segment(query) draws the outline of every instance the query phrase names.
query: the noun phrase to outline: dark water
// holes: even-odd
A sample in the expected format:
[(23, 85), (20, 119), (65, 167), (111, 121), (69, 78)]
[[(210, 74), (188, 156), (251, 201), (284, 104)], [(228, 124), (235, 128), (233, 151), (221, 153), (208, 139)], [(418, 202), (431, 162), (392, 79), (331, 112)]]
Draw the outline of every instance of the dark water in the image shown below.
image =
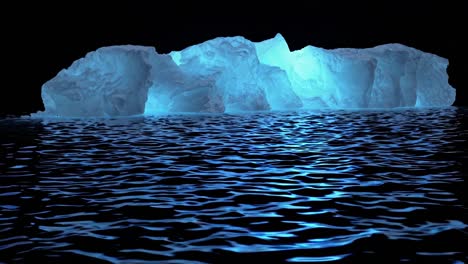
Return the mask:
[(155, 263), (250, 262), (254, 260), (264, 263), (289, 262), (361, 262), (462, 263), (467, 260), (466, 248), (468, 235), (465, 181), (468, 156), (466, 149), (468, 110), (459, 108), (383, 111), (332, 111), (265, 113), (230, 115), (187, 115), (105, 120), (46, 121), (5, 118), (0, 121), (0, 260), (9, 263), (76, 262)]

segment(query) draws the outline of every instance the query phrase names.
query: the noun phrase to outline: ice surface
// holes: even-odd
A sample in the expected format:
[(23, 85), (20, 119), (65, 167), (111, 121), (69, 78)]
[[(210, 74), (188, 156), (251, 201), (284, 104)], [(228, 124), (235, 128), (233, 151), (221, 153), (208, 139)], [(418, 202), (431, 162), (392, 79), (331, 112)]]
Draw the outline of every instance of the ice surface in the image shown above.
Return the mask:
[[(293, 91), (286, 74), (282, 69), (261, 64), (258, 59), (256, 51), (255, 44), (242, 37), (231, 37), (227, 38), (218, 38), (190, 47), (178, 52), (172, 52), (170, 55), (177, 64), (182, 72), (197, 83), (196, 89), (201, 90), (196, 96), (209, 97), (209, 104), (202, 107), (200, 111), (215, 112), (228, 112), (262, 110), (297, 108), (302, 106), (300, 99)], [(185, 102), (189, 104), (198, 99), (194, 98)], [(204, 102), (196, 101), (198, 105)]]
[(326, 107), (351, 108), (378, 108), (448, 106), (455, 101), (455, 90), (448, 83), (448, 76), (446, 72), (448, 60), (435, 55), (423, 52), (416, 49), (399, 44), (388, 44), (366, 49), (340, 49), (330, 50), (309, 46), (297, 51), (290, 52), (287, 43), (281, 35), (277, 34), (275, 38), (255, 44), (260, 62), (267, 65), (276, 66), (286, 71), (294, 91), (301, 99), (305, 108)]
[(57, 76), (45, 83), (42, 87), (42, 97), (45, 108), (45, 114), (60, 116), (115, 116), (138, 115), (144, 111), (148, 90), (152, 83), (152, 57), (157, 56), (154, 48), (130, 46), (115, 46), (101, 48), (88, 54), (83, 58), (76, 61), (70, 67), (59, 72)]
[(273, 39), (255, 43), (241, 37), (216, 38), (169, 54), (158, 54), (154, 48), (138, 46), (114, 46), (101, 48), (76, 61), (67, 69), (62, 70), (41, 88), (45, 111), (37, 115), (70, 116), (122, 116), (171, 112), (227, 112), (313, 108), (379, 108), (449, 106), (455, 101), (455, 90), (449, 85), (446, 70), (448, 63), (446, 59), (399, 44), (388, 44), (366, 49), (337, 49), (331, 50), (310, 46), (291, 52), (284, 38), (278, 33)]

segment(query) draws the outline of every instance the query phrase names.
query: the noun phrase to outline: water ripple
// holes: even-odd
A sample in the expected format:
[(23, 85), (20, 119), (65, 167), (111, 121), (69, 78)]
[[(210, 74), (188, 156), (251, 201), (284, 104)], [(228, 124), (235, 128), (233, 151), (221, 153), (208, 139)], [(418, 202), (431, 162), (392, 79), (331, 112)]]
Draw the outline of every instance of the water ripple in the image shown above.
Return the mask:
[(468, 134), (468, 110), (459, 108), (383, 111), (307, 111), (210, 115), (180, 115), (111, 119), (75, 120), (38, 120), (10, 118), (0, 120), (0, 261), (12, 262), (99, 261), (110, 263), (204, 263), (261, 259), (266, 262), (370, 262), (394, 261), (453, 263), (466, 261), (467, 226), (464, 184), (468, 157), (465, 145)]

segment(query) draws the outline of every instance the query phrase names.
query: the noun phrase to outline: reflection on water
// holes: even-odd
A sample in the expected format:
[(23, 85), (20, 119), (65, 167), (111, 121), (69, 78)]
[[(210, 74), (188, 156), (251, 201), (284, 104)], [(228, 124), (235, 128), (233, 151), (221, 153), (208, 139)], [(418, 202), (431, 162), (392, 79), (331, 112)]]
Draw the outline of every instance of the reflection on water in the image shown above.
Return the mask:
[(466, 149), (468, 111), (463, 108), (383, 111), (318, 111), (208, 115), (177, 115), (105, 120), (36, 120), (12, 118), (0, 120), (0, 261), (15, 262), (33, 261), (134, 262), (172, 260), (187, 263), (239, 261), (248, 261), (258, 257), (266, 262), (395, 261), (452, 263), (466, 261), (465, 247), (467, 236), (464, 178), (468, 159)]

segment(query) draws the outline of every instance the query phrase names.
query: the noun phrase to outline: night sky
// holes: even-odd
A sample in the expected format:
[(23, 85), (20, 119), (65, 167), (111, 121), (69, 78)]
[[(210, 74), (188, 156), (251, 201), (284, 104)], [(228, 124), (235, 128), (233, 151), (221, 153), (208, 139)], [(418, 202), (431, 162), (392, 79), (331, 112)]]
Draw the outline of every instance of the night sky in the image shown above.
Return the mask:
[(284, 36), (292, 50), (311, 45), (327, 48), (347, 47), (362, 48), (388, 43), (400, 43), (442, 56), (449, 59), (450, 84), (457, 89), (457, 105), (468, 105), (467, 86), (468, 70), (461, 47), (468, 47), (463, 39), (468, 31), (467, 26), (468, 9), (465, 1), (441, 1), (437, 4), (426, 1), (375, 1), (371, 2), (347, 1), (280, 1), (274, 0), (262, 2), (258, 1), (174, 1), (167, 3), (160, 1), (122, 1), (118, 2), (104, 1), (48, 1), (54, 3), (32, 3), (17, 1), (13, 4), (5, 4), (1, 7), (2, 57), (4, 83), (0, 100), (0, 113), (18, 114), (43, 110), (40, 94), (41, 85), (56, 75), (60, 69), (67, 67), (75, 60), (102, 46), (128, 44), (155, 46), (159, 54), (177, 50), (220, 36), (243, 36), (253, 41), (259, 41), (274, 37), (279, 32)]

